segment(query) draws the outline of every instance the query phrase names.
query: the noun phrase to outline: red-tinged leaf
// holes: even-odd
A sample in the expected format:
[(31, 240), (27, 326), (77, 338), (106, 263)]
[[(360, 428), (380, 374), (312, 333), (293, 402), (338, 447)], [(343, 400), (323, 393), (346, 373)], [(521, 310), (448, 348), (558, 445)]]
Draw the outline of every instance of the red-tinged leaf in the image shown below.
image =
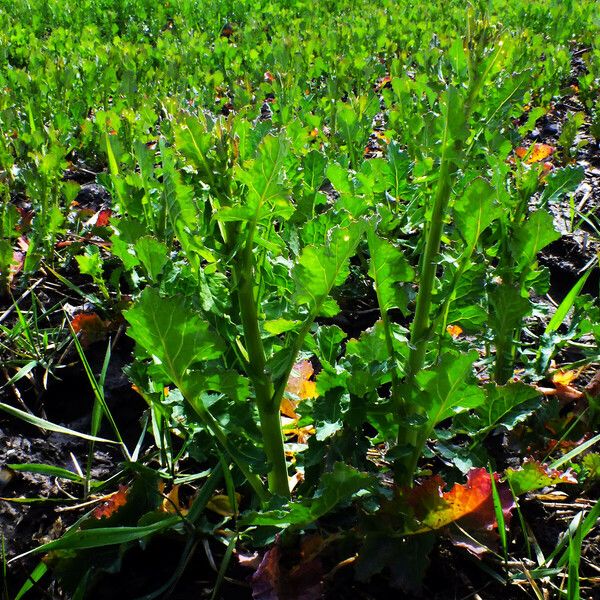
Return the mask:
[(546, 464), (541, 463), (532, 459), (526, 459), (518, 470), (510, 468), (506, 470), (506, 477), (515, 495), (519, 495), (552, 485), (563, 483), (576, 484), (577, 480), (571, 470), (561, 471), (551, 468)]
[(542, 452), (543, 456), (547, 456), (553, 452), (558, 451), (563, 454), (565, 454), (578, 446), (582, 444), (586, 441), (591, 438), (591, 433), (586, 433), (578, 440), (562, 440), (550, 439), (546, 447)]
[[(467, 475), (467, 484), (455, 484), (449, 492), (443, 492), (444, 483), (439, 475), (433, 477), (409, 492), (408, 501), (418, 522), (418, 527), (410, 533), (416, 533), (443, 528), (454, 522), (459, 521), (462, 526), (470, 530), (491, 530), (497, 526), (493, 502), (492, 489), (490, 474), (483, 468), (471, 470)], [(509, 490), (498, 482), (499, 477), (496, 473), (495, 476), (505, 518), (508, 519), (514, 504)]]
[(321, 561), (318, 556), (324, 546), (322, 538), (318, 536), (311, 536), (304, 539), (301, 545), (300, 556), (290, 557), (284, 556), (284, 552), (278, 542), (264, 554), (259, 566), (252, 577), (252, 600), (320, 600), (323, 596), (323, 569)]
[(99, 227), (106, 227), (109, 225), (112, 214), (112, 209), (104, 209), (99, 211), (97, 215), (96, 226)]
[(591, 398), (595, 398), (600, 395), (600, 370), (597, 370), (593, 377), (590, 381), (585, 387), (585, 391)]
[(18, 272), (22, 271), (25, 257), (25, 253), (18, 251), (13, 251), (13, 259), (12, 263), (10, 267), (10, 276), (11, 280)]
[(119, 485), (119, 490), (107, 497), (107, 499), (94, 510), (92, 514), (95, 519), (110, 518), (119, 508), (127, 503), (128, 486), (124, 485)]
[(525, 159), (525, 164), (531, 164), (543, 161), (552, 154), (555, 150), (553, 146), (546, 144), (534, 144), (533, 148), (528, 148), (520, 147), (516, 148), (515, 153), (520, 159)]
[[(86, 222), (85, 220), (84, 226), (89, 227), (107, 227), (110, 223), (110, 219), (112, 215), (112, 209), (103, 209), (93, 214)], [(80, 215), (82, 215), (84, 211), (80, 211)]]
[(379, 91), (390, 84), (391, 82), (391, 77), (389, 76), (385, 76), (380, 80), (376, 86), (376, 91)]
[(22, 207), (17, 207), (17, 211), (19, 212), (20, 218), (20, 222), (18, 226), (18, 230), (22, 231), (24, 229), (28, 228), (32, 221), (34, 215), (34, 211), (26, 209)]
[(71, 325), (75, 333), (79, 335), (82, 345), (85, 346), (97, 341), (104, 339), (108, 329), (109, 323), (103, 320), (95, 313), (91, 313), (81, 312), (74, 316)]
[(20, 249), (23, 253), (27, 253), (27, 252), (29, 248), (29, 243), (28, 239), (24, 236), (20, 236), (17, 241), (17, 243)]
[(252, 596), (253, 600), (279, 600), (279, 595), (277, 591), (277, 584), (280, 579), (280, 571), (279, 562), (281, 550), (277, 544), (265, 553), (256, 571), (252, 576)]
[(572, 371), (556, 371), (552, 377), (552, 381), (555, 387), (553, 388), (538, 387), (537, 389), (546, 396), (555, 396), (564, 404), (583, 398), (584, 393), (571, 385), (570, 384), (578, 377), (579, 373)]

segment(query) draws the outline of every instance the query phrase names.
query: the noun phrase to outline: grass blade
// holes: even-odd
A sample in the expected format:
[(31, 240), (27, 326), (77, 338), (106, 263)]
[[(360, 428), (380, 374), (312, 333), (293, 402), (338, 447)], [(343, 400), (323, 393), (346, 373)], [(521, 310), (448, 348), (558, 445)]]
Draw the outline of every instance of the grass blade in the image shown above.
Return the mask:
[(93, 436), (70, 429), (50, 422), (4, 403), (0, 403), (0, 410), (1, 410), (34, 426), (50, 431), (80, 438), (91, 441), (109, 443), (113, 444), (120, 443), (115, 441), (104, 438)]
[(546, 327), (544, 334), (547, 335), (556, 331), (564, 321), (569, 311), (573, 306), (575, 301), (585, 284), (592, 270), (588, 270), (575, 284), (571, 289), (557, 308), (556, 311)]

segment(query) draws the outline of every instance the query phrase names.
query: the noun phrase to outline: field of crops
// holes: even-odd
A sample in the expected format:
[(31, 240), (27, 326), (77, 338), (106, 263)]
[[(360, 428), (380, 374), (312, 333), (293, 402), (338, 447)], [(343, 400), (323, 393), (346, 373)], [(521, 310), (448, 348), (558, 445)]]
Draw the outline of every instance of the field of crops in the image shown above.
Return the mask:
[(588, 600), (600, 597), (600, 317), (598, 260), (600, 244), (600, 10), (596, 0), (367, 1), (363, 0), (79, 0), (0, 0), (0, 599), (210, 599), (297, 600), (378, 598)]

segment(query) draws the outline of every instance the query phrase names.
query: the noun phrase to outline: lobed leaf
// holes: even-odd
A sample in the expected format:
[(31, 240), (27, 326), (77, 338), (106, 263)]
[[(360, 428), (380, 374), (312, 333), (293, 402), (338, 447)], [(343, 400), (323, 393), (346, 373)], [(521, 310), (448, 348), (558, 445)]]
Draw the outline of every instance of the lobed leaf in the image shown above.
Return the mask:
[(223, 351), (223, 342), (215, 333), (211, 331), (207, 322), (203, 321), (196, 311), (189, 308), (182, 299), (162, 297), (156, 289), (146, 288), (133, 308), (123, 313), (130, 326), (128, 333), (161, 367), (167, 376), (177, 383), (182, 381), (188, 370), (194, 363), (211, 360), (221, 355)]

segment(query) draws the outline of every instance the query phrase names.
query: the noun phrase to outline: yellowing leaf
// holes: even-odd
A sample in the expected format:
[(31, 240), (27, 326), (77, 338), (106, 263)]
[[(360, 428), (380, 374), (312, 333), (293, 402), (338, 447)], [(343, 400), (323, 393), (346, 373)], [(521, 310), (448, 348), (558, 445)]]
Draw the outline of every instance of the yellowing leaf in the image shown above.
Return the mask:
[(555, 149), (553, 146), (546, 144), (534, 144), (533, 148), (528, 148), (520, 147), (516, 148), (515, 153), (519, 158), (524, 159), (526, 164), (531, 164), (543, 161), (553, 153)]
[(304, 360), (296, 363), (293, 368), (287, 383), (284, 396), (282, 400), (280, 409), (283, 415), (295, 420), (300, 419), (295, 410), (300, 401), (317, 396), (316, 387), (316, 382), (309, 380), (315, 372), (310, 361)]
[(460, 326), (456, 325), (448, 325), (446, 329), (448, 333), (451, 337), (456, 339), (458, 337), (463, 333), (463, 330)]
[(556, 371), (552, 376), (552, 380), (554, 384), (557, 384), (565, 386), (569, 385), (578, 377), (578, 373), (574, 371)]
[(161, 510), (165, 513), (186, 515), (189, 509), (181, 505), (179, 493), (180, 485), (174, 485), (170, 491), (163, 499), (161, 506)]
[[(216, 513), (222, 516), (233, 516), (238, 513), (232, 508), (229, 496), (225, 495), (217, 494), (207, 503), (206, 507)], [(237, 492), (235, 493), (236, 499), (236, 505), (239, 505), (242, 496)]]

